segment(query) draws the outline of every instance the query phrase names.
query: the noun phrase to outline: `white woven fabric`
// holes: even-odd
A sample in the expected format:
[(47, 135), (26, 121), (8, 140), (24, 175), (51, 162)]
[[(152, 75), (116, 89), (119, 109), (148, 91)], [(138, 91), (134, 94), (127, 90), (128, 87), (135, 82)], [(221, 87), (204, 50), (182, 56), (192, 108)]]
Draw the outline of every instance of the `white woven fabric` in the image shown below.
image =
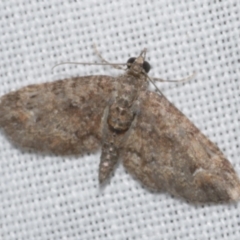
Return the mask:
[[(100, 52), (111, 62), (126, 62), (129, 57), (136, 56), (144, 47), (148, 48), (148, 60), (152, 66), (151, 76), (169, 79), (180, 78), (197, 71), (196, 79), (184, 84), (163, 83), (158, 85), (168, 98), (182, 111), (213, 141), (221, 148), (240, 176), (240, 78), (240, 52), (239, 48), (240, 26), (240, 4), (239, 0), (217, 1), (198, 0), (192, 1), (169, 0), (135, 1), (100, 1), (94, 0), (74, 1), (40, 0), (36, 1), (24, 0), (0, 1), (0, 51), (1, 55), (0, 68), (1, 95), (29, 84), (51, 81), (67, 76), (101, 74), (115, 75), (123, 73), (109, 67), (93, 66), (62, 66), (52, 72), (51, 68), (57, 63), (65, 61), (93, 62), (98, 60), (92, 48), (93, 43), (97, 44)], [(192, 205), (173, 197), (166, 193), (153, 193), (144, 188), (129, 175), (120, 164), (111, 180), (103, 190), (98, 187), (98, 176), (99, 154), (73, 158), (52, 156), (26, 152), (16, 149), (1, 133), (0, 143), (0, 239), (9, 240), (42, 240), (63, 239), (74, 240), (97, 239), (101, 240), (112, 239), (177, 239), (240, 239), (240, 204), (212, 205)]]

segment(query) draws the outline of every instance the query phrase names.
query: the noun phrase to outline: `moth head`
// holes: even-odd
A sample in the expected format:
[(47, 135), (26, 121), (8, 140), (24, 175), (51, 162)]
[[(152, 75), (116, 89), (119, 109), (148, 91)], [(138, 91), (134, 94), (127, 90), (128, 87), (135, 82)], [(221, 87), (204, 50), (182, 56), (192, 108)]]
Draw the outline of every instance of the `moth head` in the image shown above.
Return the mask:
[(144, 49), (140, 54), (138, 57), (132, 57), (128, 59), (127, 64), (129, 71), (135, 75), (138, 75), (144, 72), (147, 73), (149, 72), (151, 68), (150, 64), (146, 61), (145, 62), (146, 51), (148, 50)]

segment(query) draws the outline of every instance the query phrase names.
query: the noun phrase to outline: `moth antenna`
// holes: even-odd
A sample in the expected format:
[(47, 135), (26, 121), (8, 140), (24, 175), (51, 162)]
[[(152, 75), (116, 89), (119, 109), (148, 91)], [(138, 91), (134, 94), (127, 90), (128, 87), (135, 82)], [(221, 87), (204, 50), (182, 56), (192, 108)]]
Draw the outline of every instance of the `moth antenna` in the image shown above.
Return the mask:
[(176, 80), (166, 80), (158, 78), (152, 78), (153, 81), (166, 82), (178, 82), (178, 83), (182, 82), (186, 82), (191, 80), (196, 76), (196, 72), (193, 72), (192, 74), (185, 78), (180, 79)]
[[(123, 65), (123, 64), (115, 64), (113, 65), (102, 57), (102, 56), (99, 52), (97, 48), (96, 44), (93, 44), (93, 47), (96, 55), (100, 58), (102, 62), (106, 64), (111, 65), (116, 69), (124, 70), (126, 70), (119, 65)], [(125, 65), (127, 64), (124, 64), (124, 66)]]
[(164, 97), (166, 98), (159, 88), (157, 86), (153, 80), (154, 79), (152, 79), (145, 73), (144, 73), (147, 78), (149, 81), (150, 82), (153, 84), (157, 91), (159, 93)]
[[(57, 67), (61, 65), (69, 64), (76, 65), (109, 65), (115, 67), (113, 68), (117, 68), (114, 66), (118, 66), (122, 65), (124, 66), (128, 64), (124, 63), (95, 63), (79, 62), (63, 62), (58, 64), (57, 64), (51, 68), (51, 72), (52, 71)], [(119, 67), (118, 69), (120, 69)]]

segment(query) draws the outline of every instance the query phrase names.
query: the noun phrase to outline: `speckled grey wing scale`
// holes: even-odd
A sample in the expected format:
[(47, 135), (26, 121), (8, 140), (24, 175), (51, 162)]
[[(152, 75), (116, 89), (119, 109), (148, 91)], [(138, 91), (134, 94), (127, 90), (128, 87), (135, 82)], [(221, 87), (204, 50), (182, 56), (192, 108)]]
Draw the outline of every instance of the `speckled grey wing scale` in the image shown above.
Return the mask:
[(31, 85), (14, 92), (9, 93), (1, 98), (0, 111), (0, 125), (5, 131), (8, 137), (15, 143), (21, 147), (28, 148), (40, 151), (48, 151), (57, 154), (75, 154), (92, 152), (101, 147), (102, 127), (102, 118), (104, 110), (107, 105), (113, 91), (114, 78), (107, 76), (90, 76), (88, 77), (79, 77), (55, 82), (36, 85)]
[(179, 196), (193, 202), (219, 202), (239, 199), (240, 187), (238, 178), (230, 163), (223, 155), (216, 145), (209, 140), (177, 109), (164, 97), (153, 92), (145, 91), (139, 95), (140, 107), (140, 111), (136, 117), (136, 121), (131, 130), (127, 139), (122, 147), (121, 154), (124, 165), (128, 171), (143, 183), (147, 187), (159, 191), (168, 191), (175, 195)]

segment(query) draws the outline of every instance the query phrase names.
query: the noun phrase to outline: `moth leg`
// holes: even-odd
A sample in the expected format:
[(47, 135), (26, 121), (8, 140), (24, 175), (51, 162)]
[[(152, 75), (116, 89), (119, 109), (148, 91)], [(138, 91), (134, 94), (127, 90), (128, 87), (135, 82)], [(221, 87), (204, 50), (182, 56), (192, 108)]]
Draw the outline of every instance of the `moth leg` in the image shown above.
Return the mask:
[(100, 58), (103, 63), (111, 65), (112, 67), (116, 69), (125, 70), (122, 66), (114, 64), (112, 64), (103, 58), (101, 54), (99, 52), (96, 45), (94, 43), (93, 47), (96, 55)]

